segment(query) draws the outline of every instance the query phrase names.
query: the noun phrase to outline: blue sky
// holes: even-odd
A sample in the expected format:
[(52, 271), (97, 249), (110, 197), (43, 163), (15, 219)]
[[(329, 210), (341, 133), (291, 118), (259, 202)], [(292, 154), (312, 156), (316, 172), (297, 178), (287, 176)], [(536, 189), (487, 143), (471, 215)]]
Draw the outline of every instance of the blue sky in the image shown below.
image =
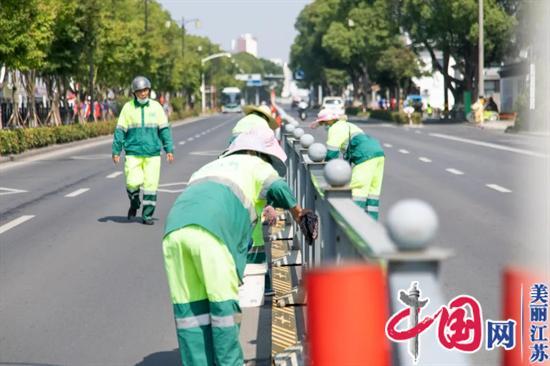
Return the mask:
[(231, 50), (231, 40), (237, 38), (240, 34), (251, 33), (258, 41), (258, 53), (261, 58), (278, 58), (288, 62), (290, 47), (296, 35), (294, 25), (296, 18), (305, 5), (312, 1), (305, 0), (173, 0), (159, 0), (163, 7), (171, 13), (173, 19), (180, 22), (182, 17), (186, 19), (200, 18), (201, 24), (200, 28), (196, 29), (192, 23), (185, 26), (188, 33), (202, 36), (206, 36), (226, 50)]

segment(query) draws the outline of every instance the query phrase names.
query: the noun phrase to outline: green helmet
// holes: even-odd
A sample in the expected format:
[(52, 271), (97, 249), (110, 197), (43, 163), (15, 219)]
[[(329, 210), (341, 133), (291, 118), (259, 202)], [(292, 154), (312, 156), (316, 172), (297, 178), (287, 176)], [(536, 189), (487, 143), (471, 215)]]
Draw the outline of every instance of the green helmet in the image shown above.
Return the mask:
[(133, 93), (139, 90), (146, 89), (151, 89), (151, 84), (149, 80), (146, 77), (142, 76), (138, 76), (133, 79), (131, 87)]

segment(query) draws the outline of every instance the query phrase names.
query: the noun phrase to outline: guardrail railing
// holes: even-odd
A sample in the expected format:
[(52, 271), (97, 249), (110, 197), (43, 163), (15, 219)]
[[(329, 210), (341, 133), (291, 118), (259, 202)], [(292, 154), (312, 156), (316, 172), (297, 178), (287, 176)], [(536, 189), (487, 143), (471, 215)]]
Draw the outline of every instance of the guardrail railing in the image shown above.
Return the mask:
[[(353, 202), (348, 184), (351, 177), (351, 168), (348, 163), (340, 159), (325, 163), (326, 146), (315, 142), (312, 135), (305, 134), (296, 120), (280, 109), (284, 122), (281, 133), (282, 144), (288, 157), (286, 178), (302, 207), (312, 208), (319, 217), (319, 237), (311, 245), (307, 245), (296, 224), (292, 224), (292, 247), (301, 250), (301, 262), (305, 269), (313, 269), (328, 264), (363, 261), (382, 266), (386, 274), (390, 314), (402, 310), (404, 305), (398, 299), (398, 291), (409, 289), (414, 282), (419, 283), (423, 297), (429, 297), (429, 309), (422, 310), (431, 314), (447, 303), (438, 279), (438, 271), (442, 262), (453, 255), (451, 250), (428, 246), (429, 241), (434, 237), (437, 226), (437, 217), (431, 206), (420, 200), (406, 200), (398, 202), (388, 211), (386, 226), (374, 220), (361, 208)], [(422, 334), (421, 351), (421, 364), (439, 364), (470, 365), (467, 356), (459, 352), (449, 352), (438, 343), (436, 332), (431, 328)], [(410, 343), (392, 343), (392, 362), (393, 366), (414, 364), (409, 351)]]

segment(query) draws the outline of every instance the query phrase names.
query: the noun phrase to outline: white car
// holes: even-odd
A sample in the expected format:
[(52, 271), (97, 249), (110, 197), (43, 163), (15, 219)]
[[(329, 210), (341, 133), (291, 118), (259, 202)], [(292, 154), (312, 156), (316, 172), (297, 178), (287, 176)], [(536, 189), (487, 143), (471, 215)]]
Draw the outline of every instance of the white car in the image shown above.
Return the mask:
[(330, 96), (323, 98), (323, 103), (322, 101), (321, 109), (328, 109), (338, 113), (345, 114), (344, 100), (340, 97)]

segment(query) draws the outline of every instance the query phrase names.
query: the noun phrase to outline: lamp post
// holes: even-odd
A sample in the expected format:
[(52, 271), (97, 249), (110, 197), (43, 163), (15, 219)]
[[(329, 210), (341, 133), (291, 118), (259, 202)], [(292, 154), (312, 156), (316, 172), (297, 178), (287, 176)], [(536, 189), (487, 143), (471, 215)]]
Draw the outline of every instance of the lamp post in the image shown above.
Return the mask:
[[(201, 109), (202, 113), (204, 113), (206, 108), (205, 91), (205, 74), (203, 69), (201, 72)], [(231, 58), (231, 54), (226, 52), (222, 52), (224, 53), (219, 53), (211, 55), (202, 59), (201, 62), (201, 66), (205, 67), (204, 66), (205, 63), (213, 59), (219, 58), (222, 57), (226, 57)]]
[[(478, 101), (483, 94), (484, 96), (484, 17), (483, 0), (479, 0), (479, 11), (478, 15), (479, 29), (479, 42), (478, 49), (479, 47), (478, 60)], [(480, 105), (481, 113), (480, 124), (483, 125), (484, 119), (484, 105)]]
[(181, 21), (182, 39), (182, 52), (181, 50), (182, 61), (184, 58), (184, 54), (185, 38), (186, 30), (185, 25), (190, 23), (194, 23), (196, 28), (200, 28), (200, 20), (197, 18), (186, 20), (182, 17)]

